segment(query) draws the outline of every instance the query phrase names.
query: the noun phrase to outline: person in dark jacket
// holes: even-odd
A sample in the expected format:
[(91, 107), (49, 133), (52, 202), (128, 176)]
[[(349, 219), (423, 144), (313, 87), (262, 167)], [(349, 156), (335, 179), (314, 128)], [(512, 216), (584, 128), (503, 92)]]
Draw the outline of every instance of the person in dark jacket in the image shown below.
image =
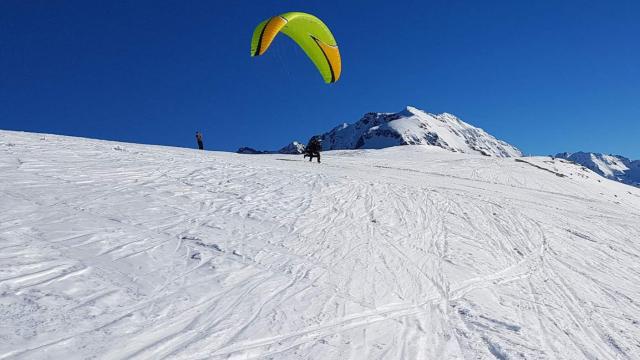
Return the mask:
[(204, 150), (203, 141), (203, 137), (201, 132), (199, 131), (197, 131), (196, 134), (196, 138), (198, 146), (198, 147), (200, 150)]
[(321, 162), (320, 157), (320, 152), (322, 149), (321, 141), (319, 137), (315, 136), (311, 138), (309, 142), (305, 148), (305, 153), (304, 157), (309, 157), (309, 159), (310, 163), (314, 157), (317, 157), (317, 160), (319, 164)]

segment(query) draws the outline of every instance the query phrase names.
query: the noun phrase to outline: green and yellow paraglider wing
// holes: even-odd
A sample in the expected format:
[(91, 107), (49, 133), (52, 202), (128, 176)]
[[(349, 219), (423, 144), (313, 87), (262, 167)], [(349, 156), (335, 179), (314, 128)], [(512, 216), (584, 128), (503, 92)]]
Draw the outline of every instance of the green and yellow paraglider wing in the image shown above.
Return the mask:
[(266, 20), (259, 24), (254, 31), (251, 46), (251, 56), (259, 56), (265, 53), (277, 34), (281, 32), (293, 39), (304, 51), (318, 69), (326, 83), (334, 83), (339, 79), (341, 72), (341, 58), (337, 44), (329, 28), (318, 18), (309, 14), (298, 12), (289, 12)]

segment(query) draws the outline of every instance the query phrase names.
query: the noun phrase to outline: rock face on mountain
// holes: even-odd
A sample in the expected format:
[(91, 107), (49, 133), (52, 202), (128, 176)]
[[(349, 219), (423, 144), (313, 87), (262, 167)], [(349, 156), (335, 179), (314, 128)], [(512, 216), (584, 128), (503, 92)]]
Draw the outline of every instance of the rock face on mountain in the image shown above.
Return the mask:
[(515, 147), (492, 136), (483, 130), (464, 122), (455, 116), (447, 113), (433, 114), (409, 106), (404, 110), (397, 113), (367, 113), (360, 120), (353, 124), (343, 124), (320, 136), (323, 141), (323, 150), (356, 149), (376, 149), (402, 145), (431, 145), (440, 147), (453, 152), (470, 153), (501, 157), (519, 157), (523, 154)]
[(567, 159), (583, 166), (599, 174), (604, 177), (634, 186), (640, 186), (640, 160), (633, 161), (621, 155), (608, 155), (599, 153), (583, 152), (576, 152), (574, 153), (565, 152), (554, 155), (555, 157)]

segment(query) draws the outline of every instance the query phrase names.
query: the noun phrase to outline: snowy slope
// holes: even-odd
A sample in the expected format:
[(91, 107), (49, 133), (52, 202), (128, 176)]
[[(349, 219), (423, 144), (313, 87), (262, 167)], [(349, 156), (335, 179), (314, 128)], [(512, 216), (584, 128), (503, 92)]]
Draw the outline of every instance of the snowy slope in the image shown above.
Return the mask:
[(507, 143), (499, 140), (482, 130), (464, 122), (451, 114), (431, 114), (409, 106), (404, 110), (398, 113), (366, 113), (364, 117), (354, 124), (343, 124), (322, 135), (324, 150), (355, 149), (378, 149), (400, 145), (433, 145), (454, 152), (477, 154), (501, 157), (517, 157), (523, 155), (518, 149)]
[(609, 155), (597, 153), (580, 152), (572, 153), (563, 152), (556, 155), (555, 157), (570, 160), (587, 168), (607, 178), (625, 183), (631, 185), (640, 186), (640, 160), (632, 161), (625, 157), (618, 155)]
[(334, 151), (325, 153), (322, 164), (303, 162), (300, 156), (272, 155), (253, 156), (0, 131), (0, 358), (40, 359), (61, 358), (221, 359), (226, 358), (333, 359), (639, 359), (640, 350), (640, 190), (606, 179), (560, 158), (502, 158), (454, 153), (430, 146), (406, 146), (377, 150)]

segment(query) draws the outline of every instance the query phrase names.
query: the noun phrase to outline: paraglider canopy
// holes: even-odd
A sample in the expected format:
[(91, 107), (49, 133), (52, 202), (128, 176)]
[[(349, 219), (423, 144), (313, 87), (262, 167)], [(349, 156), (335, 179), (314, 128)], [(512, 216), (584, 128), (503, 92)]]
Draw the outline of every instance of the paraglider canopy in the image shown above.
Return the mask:
[(318, 18), (310, 14), (299, 12), (288, 12), (268, 19), (260, 23), (254, 31), (251, 46), (251, 56), (259, 56), (265, 53), (277, 35), (280, 31), (295, 41), (304, 51), (318, 69), (326, 83), (335, 83), (341, 76), (341, 58), (337, 44), (329, 28)]

